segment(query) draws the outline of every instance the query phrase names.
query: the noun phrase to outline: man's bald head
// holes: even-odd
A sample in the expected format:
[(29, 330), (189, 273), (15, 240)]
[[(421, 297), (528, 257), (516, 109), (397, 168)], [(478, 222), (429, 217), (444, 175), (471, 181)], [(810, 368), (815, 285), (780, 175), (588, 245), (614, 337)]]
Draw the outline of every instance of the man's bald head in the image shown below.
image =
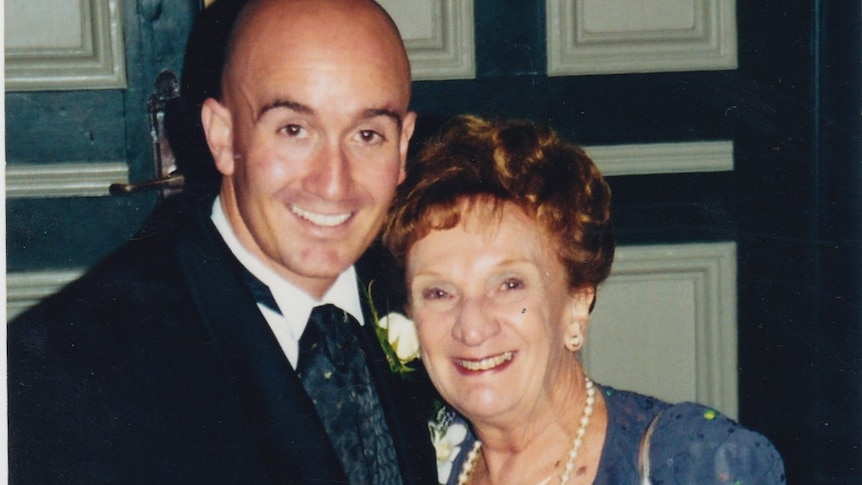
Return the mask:
[[(243, 59), (259, 49), (274, 49), (283, 50), (283, 55), (290, 56), (299, 44), (324, 43), (334, 49), (339, 48), (370, 59), (376, 55), (384, 57), (388, 68), (400, 73), (407, 88), (407, 95), (409, 99), (411, 77), (409, 61), (397, 26), (387, 12), (375, 0), (250, 0), (245, 3), (234, 24), (227, 44), (221, 82), (223, 96), (228, 86), (236, 81), (244, 64)], [(276, 38), (291, 39), (285, 43), (277, 42)]]

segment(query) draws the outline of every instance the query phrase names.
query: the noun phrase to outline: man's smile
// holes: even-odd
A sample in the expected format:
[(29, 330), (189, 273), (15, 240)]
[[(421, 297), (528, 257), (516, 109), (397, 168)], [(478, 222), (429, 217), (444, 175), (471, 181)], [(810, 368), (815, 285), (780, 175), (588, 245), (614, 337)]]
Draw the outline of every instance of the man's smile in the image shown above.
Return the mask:
[(324, 227), (334, 227), (344, 223), (353, 215), (353, 212), (349, 212), (341, 214), (322, 214), (306, 210), (294, 205), (290, 206), (291, 211), (299, 217), (316, 225)]

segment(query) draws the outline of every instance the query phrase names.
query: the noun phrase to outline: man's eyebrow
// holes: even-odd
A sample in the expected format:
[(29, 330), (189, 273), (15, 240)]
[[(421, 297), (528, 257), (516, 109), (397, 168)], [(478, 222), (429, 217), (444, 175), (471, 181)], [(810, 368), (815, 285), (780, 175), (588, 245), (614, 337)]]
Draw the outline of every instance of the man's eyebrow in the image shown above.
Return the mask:
[[(265, 105), (260, 109), (257, 118), (259, 120), (269, 111), (277, 109), (288, 109), (303, 114), (313, 114), (314, 110), (310, 107), (301, 103), (289, 100), (281, 99), (277, 99), (272, 102)], [(400, 126), (402, 118), (400, 114), (394, 110), (383, 108), (371, 108), (363, 111), (360, 118), (367, 119), (383, 116), (390, 118)]]
[(293, 101), (280, 99), (277, 99), (272, 102), (262, 107), (259, 112), (257, 118), (259, 120), (269, 111), (281, 108), (288, 109), (303, 114), (312, 114), (313, 112), (312, 108), (301, 103)]
[(383, 116), (388, 117), (392, 119), (400, 126), (402, 122), (402, 118), (400, 114), (393, 110), (383, 108), (377, 109), (371, 108), (373, 109), (368, 109), (363, 112), (363, 118), (369, 119), (374, 118), (379, 116)]

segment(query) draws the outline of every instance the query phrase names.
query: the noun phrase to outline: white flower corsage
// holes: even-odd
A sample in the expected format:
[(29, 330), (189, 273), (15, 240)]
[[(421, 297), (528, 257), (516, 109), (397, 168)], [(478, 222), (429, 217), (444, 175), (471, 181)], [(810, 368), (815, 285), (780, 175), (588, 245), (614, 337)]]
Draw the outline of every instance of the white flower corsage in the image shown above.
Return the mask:
[(386, 330), (387, 340), (394, 351), (398, 359), (402, 364), (406, 364), (419, 357), (419, 345), (416, 327), (414, 322), (398, 312), (393, 312), (381, 318), (378, 323), (378, 327)]
[(392, 312), (380, 318), (374, 305), (371, 295), (372, 282), (367, 289), (367, 297), (370, 311), (376, 334), (383, 349), (392, 372), (398, 374), (406, 374), (415, 370), (407, 364), (420, 357), (417, 329), (414, 322), (402, 314), (396, 312)]
[(445, 406), (441, 406), (436, 415), (428, 424), (432, 440), (436, 453), (438, 480), (440, 484), (446, 484), (452, 471), (453, 464), (460, 452), (461, 446), (467, 435), (467, 427), (465, 423), (460, 422), (455, 411)]

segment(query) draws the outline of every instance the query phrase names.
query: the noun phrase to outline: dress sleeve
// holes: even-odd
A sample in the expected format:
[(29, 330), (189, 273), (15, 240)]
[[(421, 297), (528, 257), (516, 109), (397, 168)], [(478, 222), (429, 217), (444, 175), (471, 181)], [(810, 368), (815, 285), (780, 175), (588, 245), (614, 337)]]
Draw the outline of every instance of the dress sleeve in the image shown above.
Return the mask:
[(688, 484), (766, 485), (786, 483), (783, 464), (780, 456), (768, 439), (743, 427), (712, 409), (693, 403), (682, 403), (671, 407), (658, 416), (649, 443), (649, 471), (650, 481), (653, 485)]

